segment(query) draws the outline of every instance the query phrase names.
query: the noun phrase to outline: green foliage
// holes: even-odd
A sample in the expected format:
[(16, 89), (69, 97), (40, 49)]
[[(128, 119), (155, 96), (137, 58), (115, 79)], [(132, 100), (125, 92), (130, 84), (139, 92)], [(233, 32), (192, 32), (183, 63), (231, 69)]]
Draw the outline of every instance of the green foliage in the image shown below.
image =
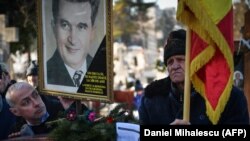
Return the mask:
[(156, 26), (158, 31), (159, 30), (162, 31), (163, 35), (163, 38), (157, 43), (160, 45), (164, 45), (166, 43), (166, 39), (167, 39), (169, 34), (174, 28), (174, 27), (177, 23), (177, 22), (174, 16), (175, 14), (175, 10), (173, 9), (166, 9), (164, 10), (163, 10), (160, 18), (159, 21)]
[(121, 39), (122, 41), (129, 42), (130, 35), (136, 33), (138, 28), (138, 24), (133, 20), (131, 19), (133, 18), (130, 12), (130, 8), (128, 0), (117, 0), (113, 8), (113, 35), (115, 40), (117, 39)]
[(117, 0), (113, 8), (113, 35), (115, 40), (120, 40), (124, 42), (126, 44), (130, 42), (131, 38), (131, 36), (136, 34), (139, 32), (140, 26), (139, 22), (146, 22), (148, 19), (148, 17), (146, 16), (148, 8), (155, 5), (155, 3), (154, 2), (150, 3), (146, 3), (141, 0), (135, 0), (137, 1), (131, 0)]
[(48, 126), (57, 125), (57, 127), (51, 132), (49, 136), (54, 140), (61, 141), (67, 141), (71, 140), (76, 141), (115, 141), (116, 139), (116, 122), (125, 122), (138, 123), (138, 122), (126, 109), (126, 104), (118, 104), (106, 117), (102, 117), (96, 118), (96, 120), (92, 122), (91, 123), (88, 117), (89, 117), (90, 112), (86, 112), (82, 115), (78, 115), (76, 119), (71, 121), (66, 119), (65, 118), (54, 121), (47, 123)]

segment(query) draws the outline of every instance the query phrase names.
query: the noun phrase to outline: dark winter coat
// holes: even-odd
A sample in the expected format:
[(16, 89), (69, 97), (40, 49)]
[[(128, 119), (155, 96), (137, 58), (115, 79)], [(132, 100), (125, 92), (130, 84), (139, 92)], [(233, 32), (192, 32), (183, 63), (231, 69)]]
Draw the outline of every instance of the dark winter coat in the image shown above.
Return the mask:
[[(139, 109), (139, 113), (140, 121), (142, 125), (156, 125), (163, 124), (168, 125), (176, 119), (182, 119), (183, 109), (183, 97), (182, 99), (183, 94), (177, 92), (172, 85), (171, 81), (169, 77), (159, 80), (153, 82), (145, 88), (145, 93), (142, 99), (140, 108)], [(240, 90), (235, 87), (233, 87), (227, 104), (219, 120), (218, 124), (249, 124), (249, 119), (247, 102), (244, 94)], [(212, 124), (207, 115), (206, 114), (206, 107), (205, 102), (201, 95), (196, 92), (192, 90), (190, 102), (190, 124)]]
[(7, 103), (5, 98), (2, 98), (2, 96), (0, 93), (0, 140), (5, 139), (6, 139), (11, 132), (11, 131), (15, 124), (16, 120), (16, 116), (13, 115), (9, 109), (10, 107)]
[(8, 89), (12, 84), (13, 83), (9, 83), (5, 89), (4, 92), (0, 93), (0, 140), (5, 139), (7, 138), (10, 133), (11, 135), (12, 130), (15, 126), (16, 122), (16, 117), (9, 109), (10, 107), (6, 100), (5, 96)]

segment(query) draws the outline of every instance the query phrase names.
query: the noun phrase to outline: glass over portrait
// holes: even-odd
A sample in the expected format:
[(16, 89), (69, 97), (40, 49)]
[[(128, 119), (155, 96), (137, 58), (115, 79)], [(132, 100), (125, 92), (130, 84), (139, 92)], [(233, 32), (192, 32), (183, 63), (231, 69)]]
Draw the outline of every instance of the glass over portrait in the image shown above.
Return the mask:
[(110, 24), (111, 17), (110, 13), (111, 7), (111, 0), (41, 0), (39, 1), (40, 31), (41, 35), (40, 42), (39, 55), (41, 70), (40, 74), (42, 79), (40, 84), (41, 86), (40, 90), (46, 93), (51, 94), (66, 95), (71, 97), (80, 99), (84, 98), (110, 100), (111, 96), (109, 94), (111, 90), (111, 74), (112, 66), (109, 65), (112, 57), (111, 55), (112, 49), (111, 45)]

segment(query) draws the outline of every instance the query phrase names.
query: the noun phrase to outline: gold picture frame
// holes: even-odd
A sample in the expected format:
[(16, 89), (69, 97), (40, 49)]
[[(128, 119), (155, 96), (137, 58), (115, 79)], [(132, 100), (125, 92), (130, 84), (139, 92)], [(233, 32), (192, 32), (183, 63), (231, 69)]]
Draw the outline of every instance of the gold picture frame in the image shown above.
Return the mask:
[[(81, 100), (113, 101), (113, 60), (112, 31), (112, 0), (99, 0), (96, 18), (93, 10), (96, 6), (92, 7), (90, 2), (82, 2), (83, 6), (75, 3), (71, 6), (67, 0), (64, 0), (60, 3), (52, 3), (53, 0), (37, 0), (38, 12), (38, 54), (39, 76), (39, 91), (43, 94), (57, 96), (61, 96)], [(76, 77), (74, 71), (77, 67), (84, 76)], [(78, 83), (71, 78), (81, 78), (79, 86), (74, 86)], [(98, 1), (98, 0), (92, 1), (92, 4)], [(86, 50), (81, 48), (84, 46)], [(93, 22), (93, 16), (95, 20)], [(61, 8), (62, 10), (57, 10)]]

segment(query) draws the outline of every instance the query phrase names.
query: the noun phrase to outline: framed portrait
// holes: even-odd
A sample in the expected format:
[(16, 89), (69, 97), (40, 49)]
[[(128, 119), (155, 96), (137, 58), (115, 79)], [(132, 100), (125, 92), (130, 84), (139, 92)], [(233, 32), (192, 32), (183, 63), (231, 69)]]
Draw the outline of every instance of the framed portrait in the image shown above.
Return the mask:
[(39, 73), (39, 91), (43, 94), (66, 97), (75, 99), (84, 100), (113, 101), (113, 69), (112, 54), (113, 50), (112, 43), (112, 14), (112, 0), (38, 0), (38, 51)]

